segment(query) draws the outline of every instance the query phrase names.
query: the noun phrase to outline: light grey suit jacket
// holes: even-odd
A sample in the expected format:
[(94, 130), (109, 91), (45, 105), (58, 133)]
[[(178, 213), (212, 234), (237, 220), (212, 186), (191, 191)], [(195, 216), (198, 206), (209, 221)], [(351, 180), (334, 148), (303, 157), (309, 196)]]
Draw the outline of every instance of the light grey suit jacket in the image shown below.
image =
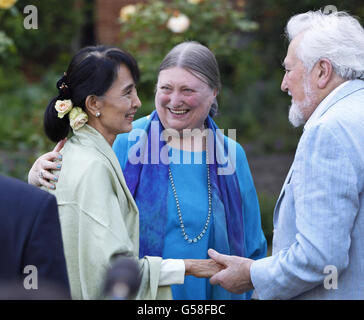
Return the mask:
[(273, 222), (274, 226), (273, 247), (272, 256), (254, 262), (251, 267), (251, 276), (257, 295), (260, 299), (364, 299), (364, 118), (364, 81), (354, 80), (348, 82), (330, 98), (318, 106), (310, 118), (298, 144), (294, 161), (284, 184), (275, 209)]

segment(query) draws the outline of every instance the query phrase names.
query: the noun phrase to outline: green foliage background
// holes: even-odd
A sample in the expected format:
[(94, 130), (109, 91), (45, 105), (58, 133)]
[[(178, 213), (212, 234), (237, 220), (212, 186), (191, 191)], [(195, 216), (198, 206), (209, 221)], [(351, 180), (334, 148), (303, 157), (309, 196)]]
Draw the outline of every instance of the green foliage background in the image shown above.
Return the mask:
[(55, 88), (56, 81), (62, 73), (73, 53), (73, 42), (77, 37), (77, 33), (82, 24), (82, 9), (75, 6), (75, 1), (71, 0), (58, 1), (54, 0), (46, 1), (34, 0), (30, 3), (38, 9), (38, 29), (25, 29), (23, 25), (24, 16), (23, 9), (30, 1), (19, 0), (10, 10), (0, 10), (0, 32), (9, 39), (11, 45), (3, 46), (2, 55), (0, 49), (0, 117), (1, 121), (0, 130), (0, 173), (16, 177), (25, 180), (31, 165), (35, 158), (52, 146), (43, 133), (43, 113), (48, 102), (57, 92)]
[[(223, 86), (219, 97), (220, 113), (216, 120), (221, 128), (237, 128), (238, 140), (250, 154), (293, 153), (301, 131), (290, 126), (287, 120), (289, 97), (280, 91), (280, 84), (283, 74), (281, 65), (288, 47), (283, 35), (285, 25), (290, 16), (302, 12), (319, 9), (329, 4), (359, 17), (364, 18), (364, 3), (360, 0), (332, 1), (296, 0), (235, 1), (223, 0), (206, 0), (195, 6), (184, 0), (162, 2), (155, 0), (138, 5), (138, 14), (131, 17), (128, 22), (122, 24), (120, 29), (122, 42), (118, 44), (135, 55), (142, 71), (142, 78), (138, 89), (143, 105), (139, 116), (149, 113), (154, 107), (154, 88), (159, 64), (166, 53), (177, 43), (186, 40), (196, 40), (208, 46), (216, 55), (220, 68)], [(48, 102), (57, 92), (55, 85), (67, 66), (71, 57), (78, 48), (84, 25), (96, 15), (94, 1), (54, 0), (32, 0), (31, 4), (38, 8), (38, 30), (26, 30), (23, 26), (23, 9), (30, 1), (19, 0), (11, 10), (0, 10), (0, 173), (26, 180), (28, 170), (36, 157), (53, 147), (42, 132), (43, 113)], [(277, 194), (258, 192), (261, 206), (263, 227), (269, 241), (271, 237), (272, 213)], [(187, 15), (191, 22), (189, 29), (182, 34), (175, 34), (166, 28), (166, 22), (177, 10)]]

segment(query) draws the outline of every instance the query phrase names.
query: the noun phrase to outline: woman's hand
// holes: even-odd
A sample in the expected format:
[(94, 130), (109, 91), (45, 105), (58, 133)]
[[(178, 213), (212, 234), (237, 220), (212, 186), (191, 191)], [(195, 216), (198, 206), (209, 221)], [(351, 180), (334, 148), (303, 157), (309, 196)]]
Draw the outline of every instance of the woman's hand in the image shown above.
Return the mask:
[(226, 267), (218, 263), (211, 259), (184, 259), (185, 265), (185, 275), (192, 275), (199, 278), (209, 278), (225, 268)]
[[(28, 174), (28, 183), (37, 186), (44, 186), (50, 189), (55, 189), (55, 184), (58, 180), (58, 176), (51, 173), (50, 170), (61, 170), (61, 162), (62, 156), (59, 152), (63, 147), (68, 138), (66, 138), (58, 142), (58, 143), (52, 151), (45, 154), (41, 156), (36, 160)], [(52, 181), (53, 183), (49, 182)]]

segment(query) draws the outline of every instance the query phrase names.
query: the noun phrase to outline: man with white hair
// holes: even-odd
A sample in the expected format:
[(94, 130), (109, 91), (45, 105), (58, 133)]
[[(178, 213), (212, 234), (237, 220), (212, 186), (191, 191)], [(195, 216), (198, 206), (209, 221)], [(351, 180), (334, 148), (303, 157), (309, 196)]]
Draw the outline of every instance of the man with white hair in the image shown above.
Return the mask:
[(356, 19), (344, 12), (338, 12), (327, 15), (319, 11), (295, 15), (289, 20), (286, 30), (290, 43), (284, 63), (285, 71), (281, 89), (293, 97), (288, 118), (294, 126), (304, 125), (304, 130), (296, 150), (296, 155), (277, 202), (274, 214), (274, 231), (272, 256), (255, 261), (242, 257), (222, 255), (210, 249), (209, 256), (227, 267), (209, 280), (213, 284), (219, 284), (231, 292), (239, 293), (255, 288), (255, 294), (260, 299), (364, 299), (364, 283), (363, 279), (364, 263), (364, 61), (364, 30)]

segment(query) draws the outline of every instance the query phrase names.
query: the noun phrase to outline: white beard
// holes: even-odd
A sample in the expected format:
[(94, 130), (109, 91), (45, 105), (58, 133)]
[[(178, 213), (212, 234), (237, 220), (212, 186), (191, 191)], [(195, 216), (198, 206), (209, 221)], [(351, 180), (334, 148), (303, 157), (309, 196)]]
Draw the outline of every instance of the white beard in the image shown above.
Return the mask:
[[(304, 89), (305, 99), (301, 102), (295, 102), (292, 98), (292, 102), (291, 105), (289, 109), (289, 113), (288, 117), (290, 122), (294, 127), (298, 127), (306, 123), (307, 119), (306, 119), (304, 114), (304, 110), (312, 106), (313, 99), (314, 95), (310, 87), (310, 85), (307, 78), (305, 78), (304, 81)], [(287, 93), (291, 96), (290, 92)]]
[(300, 108), (300, 107), (297, 103), (292, 100), (292, 103), (289, 109), (289, 113), (288, 117), (290, 122), (294, 127), (298, 127), (304, 124), (305, 124), (306, 121), (303, 113)]

